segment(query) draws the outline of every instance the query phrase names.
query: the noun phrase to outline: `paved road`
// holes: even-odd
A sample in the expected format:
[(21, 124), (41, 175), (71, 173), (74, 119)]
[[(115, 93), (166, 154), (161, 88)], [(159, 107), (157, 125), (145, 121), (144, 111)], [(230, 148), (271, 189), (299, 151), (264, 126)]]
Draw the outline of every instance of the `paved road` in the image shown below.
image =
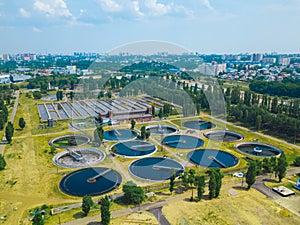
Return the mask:
[[(257, 179), (255, 183), (252, 187), (258, 191), (265, 195), (269, 198), (273, 200), (281, 206), (287, 209), (297, 215), (300, 216), (299, 205), (300, 200), (300, 196), (295, 196), (283, 197), (278, 194), (272, 190), (272, 189), (265, 185), (265, 181), (269, 180), (269, 176), (267, 175), (263, 175), (265, 176), (261, 176), (257, 177)], [(288, 170), (287, 171), (287, 175), (291, 175), (296, 173), (300, 173), (300, 167), (294, 167)]]
[(160, 225), (171, 225), (164, 215), (162, 213), (162, 207), (157, 207), (159, 208), (155, 208), (148, 210), (147, 211), (153, 214), (156, 218)]
[[(19, 91), (18, 89), (15, 93), (15, 97), (16, 97), (13, 110), (11, 115), (9, 121), (13, 123), (14, 121), (15, 116), (16, 114), (19, 102)], [(6, 145), (7, 139), (6, 141), (5, 133), (4, 135), (1, 142), (0, 147), (0, 154), (3, 154), (4, 152), (4, 150)]]

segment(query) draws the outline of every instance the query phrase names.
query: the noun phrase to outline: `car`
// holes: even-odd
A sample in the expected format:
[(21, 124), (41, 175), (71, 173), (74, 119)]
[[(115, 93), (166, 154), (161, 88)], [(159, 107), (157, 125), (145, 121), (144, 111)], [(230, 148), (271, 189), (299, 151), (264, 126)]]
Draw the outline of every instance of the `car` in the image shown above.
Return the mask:
[(245, 175), (241, 172), (236, 172), (234, 173), (233, 174), (234, 178), (235, 177), (241, 178)]

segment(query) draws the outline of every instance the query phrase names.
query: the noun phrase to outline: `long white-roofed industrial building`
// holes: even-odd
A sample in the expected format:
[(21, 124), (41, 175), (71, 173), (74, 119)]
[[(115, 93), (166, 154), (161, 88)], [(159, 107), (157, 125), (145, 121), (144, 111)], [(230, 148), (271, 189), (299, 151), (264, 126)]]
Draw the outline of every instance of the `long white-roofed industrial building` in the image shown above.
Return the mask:
[(139, 98), (119, 98), (112, 100), (89, 100), (71, 101), (51, 103), (50, 102), (37, 105), (39, 113), (40, 121), (45, 122), (51, 119), (55, 121), (59, 120), (74, 119), (82, 119), (92, 117), (96, 117), (101, 116), (101, 118), (109, 118), (116, 121), (120, 122), (125, 121), (129, 121), (133, 119), (137, 121), (150, 121), (152, 118), (152, 105)]

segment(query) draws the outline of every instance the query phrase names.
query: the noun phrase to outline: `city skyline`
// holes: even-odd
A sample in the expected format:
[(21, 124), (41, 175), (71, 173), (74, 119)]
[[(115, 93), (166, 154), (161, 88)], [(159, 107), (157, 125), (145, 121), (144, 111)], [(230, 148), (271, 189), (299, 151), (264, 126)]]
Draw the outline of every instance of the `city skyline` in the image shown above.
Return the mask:
[(216, 0), (189, 0), (184, 2), (177, 0), (170, 1), (162, 0), (88, 0), (80, 3), (68, 0), (33, 0), (19, 1), (13, 0), (9, 2), (0, 0), (0, 23), (1, 41), (0, 45), (1, 53), (49, 53), (53, 54), (57, 53), (68, 54), (75, 52), (93, 52), (104, 53), (124, 44), (148, 40), (154, 40), (174, 43), (191, 51), (203, 54), (217, 53), (223, 54), (253, 53), (257, 52), (300, 53), (300, 47), (298, 39), (300, 32), (297, 28), (297, 21), (300, 21), (300, 0), (294, 0), (281, 1), (275, 0), (237, 2), (233, 0), (226, 0), (221, 2)]

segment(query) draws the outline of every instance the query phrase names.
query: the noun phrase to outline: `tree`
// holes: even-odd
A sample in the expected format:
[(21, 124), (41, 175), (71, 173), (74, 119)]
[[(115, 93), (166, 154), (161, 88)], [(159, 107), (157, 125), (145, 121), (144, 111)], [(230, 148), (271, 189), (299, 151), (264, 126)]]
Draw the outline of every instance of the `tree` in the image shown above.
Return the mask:
[(130, 181), (129, 181), (124, 184), (122, 189), (124, 193), (124, 199), (126, 203), (130, 204), (134, 204), (136, 205), (142, 203), (145, 199), (145, 194), (143, 189), (135, 184), (134, 182)]
[(59, 101), (63, 99), (63, 92), (59, 90), (59, 91), (56, 92), (56, 96), (58, 102)]
[(55, 154), (56, 151), (56, 147), (55, 146), (51, 146), (50, 149), (50, 154)]
[(293, 164), (295, 166), (299, 167), (300, 165), (300, 156), (297, 156), (294, 161)]
[(24, 129), (26, 124), (26, 123), (23, 117), (21, 118), (19, 118), (19, 125), (21, 129)]
[(161, 120), (163, 116), (163, 111), (161, 107), (158, 114), (158, 116)]
[(196, 177), (197, 195), (198, 199), (201, 200), (205, 191), (205, 177), (203, 176), (200, 176)]
[(108, 196), (106, 196), (101, 199), (101, 205), (100, 209), (101, 213), (101, 224), (104, 225), (108, 225), (110, 222), (110, 214), (111, 216), (110, 209), (110, 198), (109, 200)]
[(6, 162), (3, 155), (1, 153), (0, 155), (0, 170), (3, 170), (5, 168), (6, 164)]
[(5, 130), (6, 140), (7, 138), (8, 143), (11, 143), (14, 132), (14, 128), (12, 123), (10, 122), (8, 122), (8, 123)]
[(221, 173), (219, 168), (213, 168), (206, 172), (208, 173), (210, 178), (209, 183), (209, 199), (216, 198), (219, 196), (222, 184), (222, 182), (223, 174)]
[(155, 106), (152, 105), (152, 116), (155, 117)]
[(240, 91), (239, 87), (234, 87), (232, 91), (231, 92), (231, 103), (234, 104), (238, 104), (240, 101)]
[(282, 152), (279, 158), (278, 157), (277, 165), (276, 170), (277, 168), (277, 173), (279, 180), (280, 183), (284, 177), (285, 177), (288, 164), (286, 160), (285, 154), (283, 153)]
[(104, 131), (102, 126), (98, 126), (94, 131), (94, 141), (99, 144), (101, 144), (103, 142), (104, 136)]
[(0, 113), (0, 130), (3, 130), (4, 128), (5, 122), (5, 118), (3, 118), (3, 116), (1, 112)]
[(84, 215), (88, 215), (89, 212), (91, 207), (93, 204), (93, 202), (91, 196), (85, 195), (82, 200), (82, 211), (86, 214)]
[(255, 183), (256, 179), (257, 172), (256, 170), (256, 166), (255, 162), (251, 162), (246, 173), (246, 182), (248, 185), (247, 189), (249, 190), (254, 183)]
[(209, 199), (211, 199), (215, 197), (216, 195), (217, 181), (216, 174), (214, 170), (210, 170), (209, 173), (209, 178), (210, 176), (209, 183)]
[(136, 122), (134, 122), (136, 121), (132, 119), (131, 122), (131, 129), (134, 130)]
[(217, 198), (219, 196), (221, 189), (222, 185), (222, 181), (223, 175), (220, 170), (221, 169), (217, 168), (215, 169), (216, 173), (216, 180), (217, 182), (215, 194), (215, 198)]
[(181, 177), (182, 181), (182, 184), (187, 191), (188, 185), (189, 187), (188, 180), (188, 173), (186, 172), (184, 172)]
[(34, 99), (40, 99), (42, 96), (40, 92), (38, 91), (34, 91), (33, 94)]
[(256, 119), (256, 129), (259, 130), (261, 129), (262, 121), (262, 116), (260, 115), (258, 115)]
[(170, 178), (170, 182), (169, 189), (172, 195), (173, 190), (174, 192), (175, 181), (176, 175), (174, 172)]
[(144, 126), (142, 126), (141, 129), (140, 139), (145, 140), (143, 139), (148, 139), (150, 136), (150, 132), (148, 131), (146, 131), (146, 127)]
[(34, 217), (32, 221), (32, 225), (44, 225), (44, 223), (42, 215), (39, 211)]
[(190, 186), (191, 187), (192, 187), (192, 191), (191, 202), (193, 199), (193, 189), (192, 185), (195, 183), (195, 170), (194, 169), (190, 169), (188, 175), (188, 182)]

